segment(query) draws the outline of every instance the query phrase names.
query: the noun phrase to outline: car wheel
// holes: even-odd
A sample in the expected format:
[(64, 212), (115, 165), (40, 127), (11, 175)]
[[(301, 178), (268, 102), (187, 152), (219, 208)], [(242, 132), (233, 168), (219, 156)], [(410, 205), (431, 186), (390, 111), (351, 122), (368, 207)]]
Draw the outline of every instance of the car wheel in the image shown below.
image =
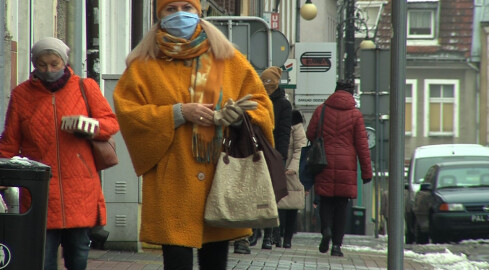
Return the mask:
[(415, 227), (415, 240), (417, 244), (428, 244), (429, 242), (429, 237), (428, 233), (426, 233), (422, 232), (419, 226), (419, 225), (416, 224)]

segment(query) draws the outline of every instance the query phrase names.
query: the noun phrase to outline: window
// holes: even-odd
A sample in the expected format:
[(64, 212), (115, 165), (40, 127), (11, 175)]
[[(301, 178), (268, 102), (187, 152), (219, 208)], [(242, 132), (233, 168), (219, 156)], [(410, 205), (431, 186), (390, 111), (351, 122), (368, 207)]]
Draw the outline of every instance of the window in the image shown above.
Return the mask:
[(411, 38), (430, 38), (430, 39), (434, 38), (434, 12), (430, 10), (409, 10), (408, 13), (408, 37)]
[(417, 105), (416, 106), (417, 85), (417, 80), (406, 80), (405, 97), (405, 136), (416, 136), (416, 111)]
[(424, 92), (425, 98), (425, 125), (424, 136), (449, 136), (458, 137), (458, 100), (459, 84), (458, 80), (426, 80)]
[(387, 5), (388, 1), (355, 1), (356, 9), (355, 13), (355, 17), (360, 18), (365, 21), (366, 26), (361, 24), (355, 32), (355, 37), (360, 38), (364, 38), (367, 36), (365, 27), (369, 28), (368, 29), (368, 36), (371, 37), (375, 35), (375, 28), (376, 30), (380, 19), (385, 5)]
[(437, 34), (438, 14), (438, 0), (416, 1), (408, 0), (407, 21), (407, 38), (410, 40), (429, 40), (431, 41), (435, 39)]

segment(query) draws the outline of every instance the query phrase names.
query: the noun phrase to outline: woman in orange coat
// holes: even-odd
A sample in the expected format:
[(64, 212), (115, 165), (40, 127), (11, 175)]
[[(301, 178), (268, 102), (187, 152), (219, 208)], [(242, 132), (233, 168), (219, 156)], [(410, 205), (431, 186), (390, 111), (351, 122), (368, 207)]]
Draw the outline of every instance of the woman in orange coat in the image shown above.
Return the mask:
[[(157, 13), (160, 20), (126, 59), (127, 67), (114, 90), (114, 101), (116, 113), (136, 174), (143, 177), (142, 217), (140, 235), (141, 241), (161, 245), (163, 250), (164, 269), (193, 269), (193, 248), (197, 248), (201, 269), (226, 269), (229, 240), (246, 237), (251, 234), (251, 229), (232, 229), (212, 227), (204, 223), (205, 202), (213, 180), (217, 159), (221, 149), (222, 134), (228, 125), (238, 123), (244, 110), (253, 107), (248, 113), (253, 123), (259, 125), (272, 144), (273, 112), (272, 105), (258, 75), (244, 56), (238, 52), (217, 28), (200, 18), (201, 6), (198, 0), (177, 1), (169, 0), (157, 0)], [(239, 100), (252, 97), (243, 103), (251, 106), (241, 107)], [(236, 102), (228, 103), (229, 98)]]
[[(96, 133), (74, 134), (61, 129), (63, 116), (83, 115), (87, 116), (86, 104), (80, 90), (80, 79), (68, 65), (69, 47), (57, 38), (43, 38), (34, 45), (31, 52), (32, 62), (35, 68), (28, 80), (20, 84), (12, 91), (6, 116), (5, 128), (0, 139), (0, 156), (8, 158), (15, 156), (21, 156), (50, 166), (52, 175), (49, 186), (46, 244), (45, 255), (45, 270), (57, 269), (58, 251), (59, 244), (63, 245), (63, 255), (67, 269), (86, 269), (90, 242), (88, 234), (91, 227), (106, 224), (106, 209), (99, 176), (96, 170), (88, 138), (104, 140), (119, 131), (119, 126), (110, 106), (102, 94), (96, 82), (91, 79), (84, 79), (84, 86), (92, 117), (98, 121), (99, 125)], [(21, 191), (21, 209), (27, 210), (30, 198)]]

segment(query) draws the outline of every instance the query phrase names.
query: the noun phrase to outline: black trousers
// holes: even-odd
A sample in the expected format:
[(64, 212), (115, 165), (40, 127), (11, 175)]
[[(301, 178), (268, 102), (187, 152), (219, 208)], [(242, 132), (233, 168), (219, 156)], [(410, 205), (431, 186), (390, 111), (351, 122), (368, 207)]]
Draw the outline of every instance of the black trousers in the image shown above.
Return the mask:
[[(223, 241), (221, 242), (215, 242), (203, 244), (202, 248), (198, 250), (199, 269), (204, 270), (226, 270), (227, 264), (229, 245), (229, 241)], [(164, 270), (193, 270), (193, 249), (188, 247), (168, 245), (162, 245)]]
[(332, 237), (332, 241), (333, 245), (337, 245), (341, 246), (343, 238), (345, 233), (345, 229), (347, 213), (347, 205), (350, 198), (342, 197), (328, 197), (320, 196), (319, 212), (321, 221), (321, 232), (324, 236), (327, 230), (331, 231)]
[(296, 223), (298, 211), (297, 209), (278, 209), (280, 224), (280, 233), (284, 238), (291, 239), (293, 235), (296, 231)]

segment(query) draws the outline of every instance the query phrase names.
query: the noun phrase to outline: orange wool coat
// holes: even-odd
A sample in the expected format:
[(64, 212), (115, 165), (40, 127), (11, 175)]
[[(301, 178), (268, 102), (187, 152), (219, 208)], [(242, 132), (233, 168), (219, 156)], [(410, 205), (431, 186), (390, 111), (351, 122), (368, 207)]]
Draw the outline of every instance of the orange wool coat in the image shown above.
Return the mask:
[[(56, 92), (52, 92), (45, 88), (39, 80), (32, 77), (15, 88), (12, 92), (6, 118), (5, 128), (0, 139), (0, 156), (9, 158), (15, 156), (22, 156), (45, 164), (51, 167), (52, 176), (49, 186), (47, 229), (55, 229), (89, 227), (106, 224), (106, 209), (99, 176), (95, 168), (90, 143), (85, 139), (79, 138), (61, 130), (61, 117), (69, 115), (87, 115), (86, 106), (81, 94), (79, 86), (79, 77), (70, 69), (72, 74), (65, 86)], [(102, 94), (96, 82), (91, 79), (84, 79), (85, 89), (92, 116), (98, 120), (100, 125), (100, 133), (95, 139), (106, 139), (119, 130), (119, 126), (110, 106)]]
[[(227, 229), (212, 227), (204, 224), (204, 209), (207, 195), (211, 186), (216, 164), (197, 163), (192, 156), (192, 122), (175, 128), (172, 105), (179, 103), (190, 103), (189, 87), (191, 74), (194, 70), (182, 61), (159, 59), (155, 60), (136, 60), (125, 70), (114, 91), (114, 101), (116, 113), (121, 127), (121, 132), (128, 148), (136, 174), (143, 176), (142, 221), (140, 235), (141, 241), (156, 244), (166, 244), (200, 248), (203, 243), (235, 239), (252, 234), (250, 229)], [(222, 80), (223, 101), (236, 100), (251, 93), (254, 101), (258, 102), (258, 109), (249, 112), (253, 122), (261, 126), (268, 139), (273, 143), (273, 111), (271, 103), (258, 75), (243, 55), (236, 50), (235, 56), (225, 61)]]

